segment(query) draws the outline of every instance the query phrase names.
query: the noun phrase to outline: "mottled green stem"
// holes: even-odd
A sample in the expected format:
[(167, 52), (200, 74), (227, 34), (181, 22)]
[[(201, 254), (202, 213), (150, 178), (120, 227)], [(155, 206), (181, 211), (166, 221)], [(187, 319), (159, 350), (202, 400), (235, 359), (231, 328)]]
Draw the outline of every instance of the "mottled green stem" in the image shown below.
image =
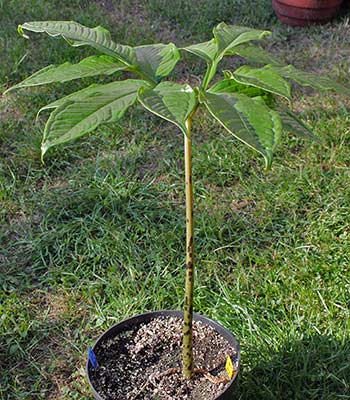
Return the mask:
[(185, 135), (184, 153), (185, 159), (185, 172), (186, 194), (186, 276), (185, 291), (184, 314), (183, 345), (183, 376), (187, 379), (192, 379), (194, 372), (194, 368), (192, 342), (192, 331), (193, 309), (194, 274), (194, 246), (193, 235), (194, 231), (193, 224), (193, 196), (192, 173), (191, 146), (191, 135), (192, 115), (186, 120), (187, 135)]

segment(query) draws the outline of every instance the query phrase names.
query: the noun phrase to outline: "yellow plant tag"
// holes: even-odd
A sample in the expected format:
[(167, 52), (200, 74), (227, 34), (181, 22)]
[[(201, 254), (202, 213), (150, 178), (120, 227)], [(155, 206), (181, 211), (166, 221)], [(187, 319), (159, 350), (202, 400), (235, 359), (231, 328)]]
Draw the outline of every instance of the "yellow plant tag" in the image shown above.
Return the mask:
[(232, 361), (229, 355), (227, 357), (225, 368), (228, 375), (230, 379), (232, 379), (234, 375), (235, 372)]

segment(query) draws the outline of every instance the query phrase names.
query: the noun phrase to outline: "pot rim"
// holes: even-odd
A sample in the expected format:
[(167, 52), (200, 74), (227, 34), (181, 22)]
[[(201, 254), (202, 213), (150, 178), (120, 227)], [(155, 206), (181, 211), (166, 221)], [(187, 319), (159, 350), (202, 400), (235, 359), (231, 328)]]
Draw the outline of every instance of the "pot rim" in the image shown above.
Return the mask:
[(327, 9), (337, 7), (341, 6), (342, 0), (322, 0), (324, 1), (316, 0), (278, 0), (280, 3), (286, 5), (302, 9)]
[[(125, 319), (120, 322), (115, 324), (101, 334), (92, 347), (93, 351), (97, 347), (99, 343), (110, 337), (115, 336), (113, 331), (123, 331), (119, 328), (127, 328), (123, 330), (126, 330), (130, 327), (134, 326), (143, 322), (147, 322), (154, 318), (162, 316), (170, 316), (183, 318), (183, 311), (175, 310), (161, 310), (157, 311), (153, 311), (140, 314)], [(209, 318), (197, 313), (193, 313), (193, 321), (200, 321), (212, 327), (234, 347), (237, 352), (236, 357), (237, 369), (234, 376), (224, 392), (220, 393), (214, 400), (220, 400), (222, 395), (231, 390), (237, 378), (240, 368), (240, 362), (241, 356), (240, 345), (238, 341), (229, 330), (217, 322), (212, 320)], [(89, 360), (86, 361), (86, 373), (89, 385), (96, 400), (104, 400), (95, 389), (91, 382), (90, 375)]]

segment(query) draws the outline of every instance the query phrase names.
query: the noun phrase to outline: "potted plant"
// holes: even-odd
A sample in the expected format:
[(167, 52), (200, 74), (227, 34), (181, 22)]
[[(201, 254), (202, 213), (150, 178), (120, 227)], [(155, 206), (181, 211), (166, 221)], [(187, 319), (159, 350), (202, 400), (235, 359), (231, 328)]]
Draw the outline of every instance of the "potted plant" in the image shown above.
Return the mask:
[[(290, 109), (292, 98), (290, 80), (322, 91), (329, 90), (349, 95), (348, 89), (325, 77), (320, 77), (299, 70), (290, 65), (284, 65), (254, 43), (268, 36), (270, 32), (220, 23), (214, 28), (212, 40), (178, 49), (174, 44), (158, 44), (132, 47), (115, 43), (108, 32), (101, 27), (90, 29), (75, 22), (49, 21), (24, 23), (18, 30), (26, 38), (25, 31), (44, 32), (55, 37), (62, 37), (72, 46), (89, 45), (103, 54), (88, 57), (76, 64), (67, 63), (57, 66), (48, 66), (8, 90), (10, 90), (100, 75), (111, 75), (117, 71), (133, 72), (136, 78), (91, 85), (43, 107), (40, 111), (52, 110), (45, 127), (41, 149), (42, 158), (51, 147), (66, 143), (92, 131), (100, 124), (119, 120), (130, 106), (138, 103), (150, 112), (176, 125), (183, 134), (184, 146), (186, 201), (186, 270), (184, 311), (160, 311), (131, 318), (116, 325), (104, 333), (89, 352), (87, 371), (95, 399), (182, 399), (230, 399), (239, 366), (239, 346), (232, 334), (213, 321), (193, 313), (194, 263), (193, 196), (191, 148), (192, 142), (192, 125), (199, 109), (208, 113), (233, 136), (264, 156), (266, 170), (270, 168), (274, 151), (284, 131), (312, 138), (312, 132)], [(200, 84), (196, 87), (167, 80), (184, 52), (207, 61), (207, 67)], [(256, 66), (244, 65), (233, 71), (223, 71), (224, 77), (214, 82), (220, 61), (226, 56), (239, 56)]]
[(323, 24), (329, 21), (338, 14), (341, 7), (342, 0), (272, 0), (272, 4), (277, 16), (283, 23), (294, 26), (305, 26)]

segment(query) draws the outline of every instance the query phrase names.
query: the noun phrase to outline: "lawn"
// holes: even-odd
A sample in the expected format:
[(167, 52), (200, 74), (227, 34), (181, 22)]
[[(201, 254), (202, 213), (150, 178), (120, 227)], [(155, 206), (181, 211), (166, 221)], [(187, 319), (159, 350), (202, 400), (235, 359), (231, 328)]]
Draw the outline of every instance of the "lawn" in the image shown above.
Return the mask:
[[(46, 114), (35, 121), (36, 112), (41, 106), (81, 86), (75, 82), (15, 92), (0, 97), (0, 386), (0, 398), (6, 400), (19, 399), (92, 399), (84, 373), (87, 348), (107, 328), (124, 318), (145, 311), (182, 308), (183, 297), (185, 232), (182, 135), (176, 128), (135, 107), (121, 123), (100, 127), (92, 134), (67, 146), (50, 151), (44, 166), (40, 161), (40, 143)], [(328, 94), (316, 96), (311, 90), (297, 90), (293, 107), (321, 140), (314, 143), (284, 136), (271, 171), (264, 174), (262, 159), (204, 116), (198, 119), (194, 129), (194, 158), (197, 280), (195, 310), (221, 322), (240, 340), (242, 349), (242, 369), (235, 398), (260, 400), (285, 399), (319, 400), (350, 399), (350, 100)], [(133, 0), (78, 1), (0, 0), (0, 92), (42, 67), (67, 60), (76, 61), (92, 53), (88, 48), (73, 49), (62, 41), (33, 34), (28, 42), (17, 34), (17, 24), (30, 20), (73, 19), (92, 27), (100, 24), (109, 29), (117, 42), (133, 45), (161, 41), (182, 45), (210, 39), (212, 27), (220, 21), (273, 30), (273, 36), (265, 45), (277, 56), (306, 70), (330, 76), (350, 87), (350, 33), (349, 14), (323, 27), (292, 29), (281, 25), (275, 18), (268, 0), (150, 0), (146, 2)], [(187, 70), (179, 64), (177, 77), (195, 81), (200, 71), (193, 62)]]

